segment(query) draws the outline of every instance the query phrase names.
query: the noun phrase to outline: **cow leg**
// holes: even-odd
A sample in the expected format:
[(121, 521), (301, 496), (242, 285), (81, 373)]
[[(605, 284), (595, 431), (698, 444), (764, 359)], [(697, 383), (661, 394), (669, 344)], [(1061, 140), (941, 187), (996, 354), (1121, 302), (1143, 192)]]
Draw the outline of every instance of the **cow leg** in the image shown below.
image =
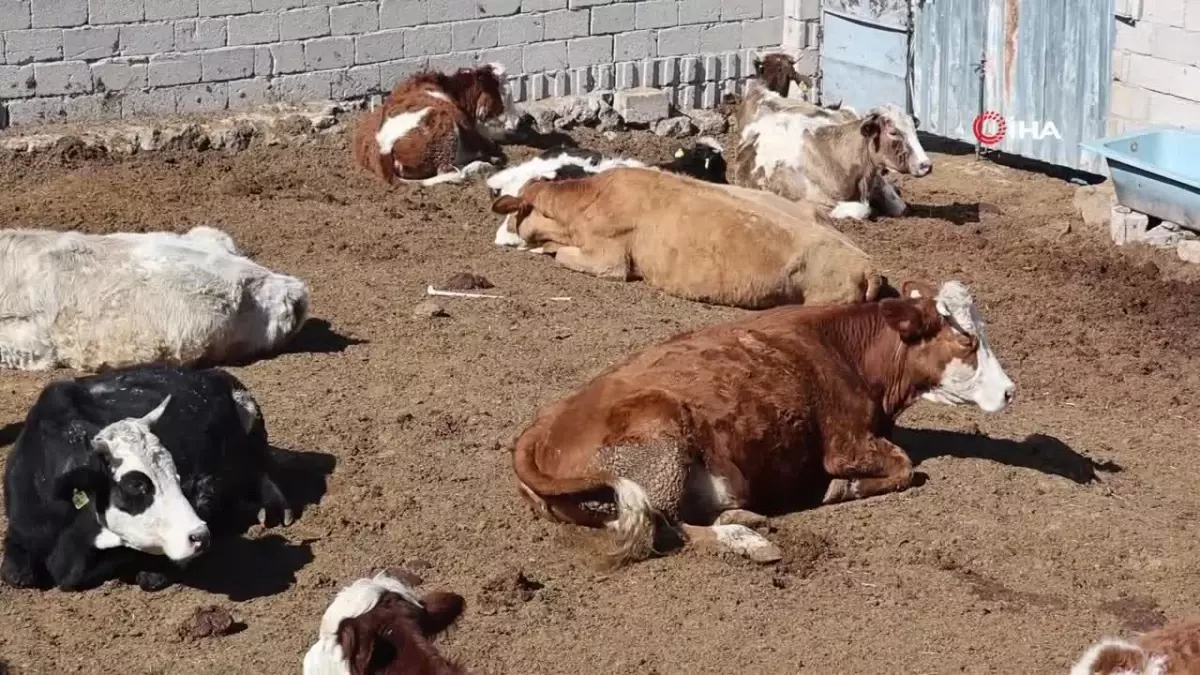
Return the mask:
[(875, 192), (872, 196), (871, 203), (878, 206), (879, 210), (885, 215), (891, 217), (900, 217), (906, 212), (907, 206), (900, 196), (896, 187), (884, 178), (879, 177)]
[(911, 460), (903, 450), (886, 439), (874, 437), (862, 445), (846, 447), (834, 447), (828, 451), (824, 464), (825, 470), (832, 478), (823, 501), (824, 505), (906, 490), (913, 484), (913, 466)]
[(293, 512), (278, 485), (264, 472), (260, 477), (258, 485), (259, 509), (257, 514), (258, 522), (265, 527), (269, 511), (280, 512), (282, 525), (286, 527), (291, 525), (293, 521)]
[(775, 545), (752, 529), (766, 524), (766, 517), (739, 507), (739, 500), (731, 492), (727, 481), (711, 472), (706, 466), (698, 463), (692, 467), (688, 476), (685, 521), (712, 523), (706, 526), (685, 524), (680, 527), (688, 541), (702, 548), (712, 548), (741, 555), (760, 563), (775, 562), (781, 558), (781, 552)]
[(4, 547), (3, 560), (0, 564), (0, 580), (11, 586), (19, 588), (39, 588), (45, 586), (46, 576), (44, 566), (23, 546), (17, 542), (10, 536), (6, 536)]
[(563, 246), (554, 252), (557, 264), (572, 270), (589, 274), (602, 278), (624, 281), (628, 280), (630, 271), (628, 261), (623, 252), (619, 250), (608, 251), (593, 249), (586, 250), (576, 246)]
[(689, 542), (704, 547), (710, 547), (744, 556), (752, 561), (765, 564), (778, 561), (783, 557), (780, 549), (764, 537), (748, 527), (740, 524), (721, 524), (709, 526), (701, 526), (682, 524), (682, 531)]

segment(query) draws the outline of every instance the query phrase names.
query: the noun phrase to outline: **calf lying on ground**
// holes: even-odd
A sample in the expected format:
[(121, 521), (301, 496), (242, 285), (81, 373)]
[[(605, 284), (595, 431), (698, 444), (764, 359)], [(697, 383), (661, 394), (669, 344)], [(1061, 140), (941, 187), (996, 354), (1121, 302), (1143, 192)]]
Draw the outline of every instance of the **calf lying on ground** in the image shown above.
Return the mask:
[(28, 370), (40, 370), (58, 367), (92, 370), (158, 363), (192, 364), (203, 359), (214, 364), (237, 362), (275, 352), (296, 334), (308, 317), (308, 287), (297, 278), (273, 272), (241, 255), (228, 235), (212, 228), (198, 227), (183, 235), (163, 232), (98, 235), (40, 230), (0, 230), (0, 366)]
[(241, 499), (259, 507), (259, 520), (265, 523), (268, 509), (281, 512), (285, 526), (293, 517), (280, 491), (267, 473), (267, 432), (256, 401), (238, 380), (222, 370), (136, 369), (54, 382), (45, 387), (27, 416), (24, 427), (6, 463), (3, 501), (8, 520), (0, 578), (12, 586), (74, 590), (87, 588), (114, 577), (134, 575), (141, 588), (154, 591), (171, 583), (172, 565), (187, 563), (207, 550), (212, 538), (238, 526)]
[[(487, 184), (493, 197), (502, 195), (517, 196), (524, 185), (535, 178), (553, 181), (585, 177), (621, 166), (648, 168), (638, 160), (617, 158), (605, 159), (600, 153), (586, 149), (558, 146), (544, 151), (537, 156), (521, 164), (509, 167), (488, 178)], [(714, 138), (702, 137), (689, 149), (678, 149), (673, 160), (650, 167), (715, 183), (725, 184), (726, 164), (720, 144)], [(509, 228), (510, 217), (506, 216), (499, 225), (494, 241), (496, 245), (527, 249), (526, 243)], [(545, 252), (539, 249), (533, 250), (538, 253)]]
[(771, 191), (789, 199), (811, 201), (830, 211), (834, 218), (866, 219), (876, 209), (889, 216), (901, 216), (907, 207), (885, 175), (888, 171), (925, 177), (933, 167), (917, 136), (915, 120), (894, 104), (874, 108), (861, 118), (851, 109), (831, 111), (800, 101), (787, 100), (752, 81), (736, 113), (739, 138), (732, 164), (733, 184)]
[(867, 255), (816, 213), (811, 205), (792, 202), (772, 194), (726, 185), (717, 185), (647, 168), (619, 167), (583, 178), (558, 181), (530, 181), (515, 196), (502, 195), (493, 202), (493, 212), (512, 215), (507, 227), (523, 241), (553, 254), (558, 265), (604, 278), (620, 280), (641, 279), (673, 295), (710, 303), (758, 309), (780, 304), (857, 302), (875, 299), (885, 284)]
[(1016, 390), (989, 348), (983, 322), (965, 285), (951, 281), (936, 292), (923, 284), (905, 284), (904, 297), (854, 305), (778, 308), (682, 334), (632, 355), (541, 412), (514, 443), (513, 463), (522, 496), (550, 520), (614, 531), (616, 561), (632, 560), (651, 553), (658, 518), (686, 540), (710, 543), (764, 563), (779, 559), (779, 549), (748, 527), (764, 523), (761, 515), (794, 507), (805, 487), (826, 488), (823, 504), (906, 490), (914, 477), (912, 463), (904, 451), (889, 440), (896, 418), (921, 397), (946, 404), (973, 403), (990, 413), (1007, 407)]
[(451, 75), (429, 72), (416, 75), (398, 85), (382, 105), (364, 115), (358, 124), (353, 145), (355, 162), (389, 183), (400, 181), (418, 181), (424, 185), (459, 182), (486, 167), (503, 164), (504, 158), (498, 146), (480, 126), (484, 122), (501, 119), (507, 129), (514, 129), (519, 119), (507, 84), (503, 81), (505, 70), (501, 64), (493, 63), (474, 69), (464, 68)]
[(1088, 649), (1072, 667), (1069, 675), (1200, 675), (1200, 620), (1194, 619), (1168, 625), (1130, 640), (1108, 638), (1100, 641)]
[(380, 572), (374, 577), (360, 579), (339, 592), (322, 617), (317, 641), (306, 654), (303, 664), (303, 675), (463, 675), (467, 671), (440, 655), (431, 643), (432, 639), (452, 625), (465, 608), (463, 597), (453, 593), (433, 591), (419, 598), (411, 585)]

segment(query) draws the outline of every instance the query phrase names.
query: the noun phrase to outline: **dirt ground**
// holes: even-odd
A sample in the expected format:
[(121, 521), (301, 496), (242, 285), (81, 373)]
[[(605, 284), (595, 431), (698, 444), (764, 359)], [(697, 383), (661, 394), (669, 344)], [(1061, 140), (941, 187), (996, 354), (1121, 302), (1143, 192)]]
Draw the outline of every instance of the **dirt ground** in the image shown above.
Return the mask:
[[(772, 538), (788, 551), (784, 563), (768, 567), (691, 550), (614, 572), (598, 570), (573, 532), (534, 518), (517, 496), (505, 444), (537, 410), (632, 350), (685, 329), (741, 314), (668, 297), (640, 283), (607, 282), (555, 268), (548, 259), (491, 245), (496, 222), (483, 186), (387, 189), (350, 166), (343, 136), (313, 147), (145, 156), (124, 160), (0, 159), (0, 226), (75, 228), (98, 232), (220, 226), (257, 260), (310, 282), (315, 320), (287, 354), (234, 370), (256, 393), (285, 466), (284, 491), (308, 504), (292, 528), (250, 532), (245, 540), (224, 543), (194, 569), (188, 585), (152, 594), (116, 585), (77, 594), (0, 589), (0, 658), (26, 673), (297, 673), (324, 609), (337, 590), (373, 568), (405, 564), (432, 586), (461, 592), (469, 608), (441, 647), (477, 673), (687, 673), (1061, 673), (1100, 634), (1142, 630), (1198, 612), (1200, 476), (1200, 275), (1167, 252), (1109, 245), (1106, 233), (1088, 230), (1072, 209), (1073, 185), (959, 156), (936, 154), (933, 175), (901, 183), (915, 216), (846, 227), (895, 279), (964, 280), (976, 293), (995, 350), (1019, 390), (1015, 406), (998, 415), (921, 403), (903, 417), (899, 437), (929, 481), (906, 493), (775, 518)], [(0, 373), (0, 442), (9, 445), (41, 385), (71, 373)], [(425, 288), (464, 270), (487, 276), (506, 299), (440, 299), (448, 318), (413, 318)], [(573, 135), (590, 148), (656, 161), (668, 158), (677, 143), (637, 133), (610, 140), (581, 131)], [(177, 629), (196, 608), (215, 604), (232, 611), (234, 634), (184, 641)]]

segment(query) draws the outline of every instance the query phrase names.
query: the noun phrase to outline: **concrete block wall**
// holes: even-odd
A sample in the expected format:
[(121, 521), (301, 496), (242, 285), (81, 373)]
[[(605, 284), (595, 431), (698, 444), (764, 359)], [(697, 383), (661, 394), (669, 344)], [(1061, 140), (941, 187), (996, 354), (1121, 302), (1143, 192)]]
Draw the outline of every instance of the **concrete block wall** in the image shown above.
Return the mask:
[[(1152, 125), (1186, 126), (1200, 130), (1200, 0), (1124, 0), (1118, 3), (1119, 14), (1131, 17), (1117, 20), (1113, 64), (1114, 74), (1108, 132), (1117, 134)], [(1141, 9), (1130, 12), (1124, 5)]]
[(355, 99), (387, 91), (399, 80), (423, 69), (447, 70), (496, 60), (508, 67), (517, 101), (641, 86), (666, 88), (677, 107), (712, 107), (751, 72), (750, 54), (781, 46), (786, 24), (804, 35), (802, 41), (789, 37), (791, 52), (807, 47), (812, 0), (0, 0), (0, 128), (57, 119), (118, 117), (241, 108), (279, 100)]

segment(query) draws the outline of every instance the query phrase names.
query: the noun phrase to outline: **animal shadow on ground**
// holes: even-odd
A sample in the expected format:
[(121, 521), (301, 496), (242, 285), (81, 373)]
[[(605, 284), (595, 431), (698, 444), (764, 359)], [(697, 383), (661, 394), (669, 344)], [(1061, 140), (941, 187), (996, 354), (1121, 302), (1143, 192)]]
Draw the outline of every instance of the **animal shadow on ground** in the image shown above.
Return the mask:
[(337, 461), (333, 455), (321, 452), (287, 450), (272, 446), (270, 450), (272, 468), (271, 473), (293, 510), (294, 517), (299, 519), (307, 506), (318, 503), (327, 490), (327, 478), (333, 471)]
[(524, 118), (520, 126), (515, 130), (506, 134), (502, 141), (506, 145), (519, 145), (544, 150), (557, 146), (578, 147), (577, 141), (567, 134), (556, 131), (541, 133), (533, 125), (532, 118)]
[(284, 354), (293, 353), (340, 353), (350, 346), (369, 343), (367, 340), (346, 336), (334, 331), (330, 323), (324, 319), (310, 318), (301, 328), (299, 332), (283, 347), (280, 353)]
[(181, 583), (189, 587), (227, 596), (230, 601), (239, 602), (281, 593), (294, 584), (297, 572), (314, 559), (309, 541), (292, 544), (279, 534), (270, 534), (257, 539), (233, 537), (215, 541), (212, 550), (187, 568), (181, 575)]
[(1086, 484), (1099, 480), (1098, 472), (1115, 473), (1123, 470), (1121, 466), (1110, 461), (1098, 462), (1077, 452), (1055, 437), (1035, 433), (1020, 441), (992, 438), (978, 434), (939, 430), (897, 428), (892, 439), (906, 451), (915, 465), (934, 457), (949, 457), (985, 459), (1009, 466), (1032, 469), (1048, 475), (1064, 477), (1078, 484)]
[[(23, 430), (25, 425), (24, 420), (19, 421), (7, 424), (0, 428), (0, 447), (5, 447), (13, 445)], [(0, 675), (3, 675), (3, 671), (0, 671)]]
[(912, 217), (926, 218), (946, 221), (958, 226), (981, 222), (981, 206), (978, 202), (974, 203), (957, 203), (933, 205), (909, 204), (906, 215)]

